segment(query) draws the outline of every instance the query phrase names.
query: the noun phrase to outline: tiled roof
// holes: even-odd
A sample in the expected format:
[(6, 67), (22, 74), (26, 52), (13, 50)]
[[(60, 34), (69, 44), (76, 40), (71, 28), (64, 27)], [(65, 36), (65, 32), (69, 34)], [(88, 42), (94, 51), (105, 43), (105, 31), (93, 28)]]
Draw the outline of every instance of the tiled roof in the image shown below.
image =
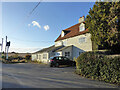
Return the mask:
[[(88, 32), (88, 29), (87, 29), (83, 31), (79, 32), (79, 27), (81, 23), (77, 23), (79, 24), (76, 24), (64, 30), (65, 31), (71, 31), (68, 33), (63, 37), (62, 38), (60, 33), (59, 37), (55, 40), (55, 42), (61, 40), (65, 39), (76, 36), (84, 34)], [(84, 23), (86, 22), (81, 22)]]
[(47, 48), (44, 48), (34, 53), (33, 54), (45, 52), (53, 51), (54, 52), (59, 49), (63, 47), (63, 46), (54, 47), (56, 46), (54, 45), (51, 46)]
[(72, 45), (68, 46), (65, 46), (57, 50), (56, 51), (56, 52), (61, 51), (68, 48), (74, 46)]

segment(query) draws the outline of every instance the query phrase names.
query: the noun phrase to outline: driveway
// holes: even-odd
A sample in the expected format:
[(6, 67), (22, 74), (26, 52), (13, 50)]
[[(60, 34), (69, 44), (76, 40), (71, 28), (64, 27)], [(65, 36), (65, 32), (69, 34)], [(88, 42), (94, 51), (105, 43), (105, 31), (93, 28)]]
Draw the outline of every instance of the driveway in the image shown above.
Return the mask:
[(2, 67), (2, 87), (5, 88), (116, 88), (117, 86), (112, 84), (104, 83), (106, 82), (92, 80), (84, 78), (74, 73), (75, 69), (74, 67), (65, 67), (55, 68), (51, 68), (47, 65), (39, 64), (22, 63), (20, 64), (3, 64)]

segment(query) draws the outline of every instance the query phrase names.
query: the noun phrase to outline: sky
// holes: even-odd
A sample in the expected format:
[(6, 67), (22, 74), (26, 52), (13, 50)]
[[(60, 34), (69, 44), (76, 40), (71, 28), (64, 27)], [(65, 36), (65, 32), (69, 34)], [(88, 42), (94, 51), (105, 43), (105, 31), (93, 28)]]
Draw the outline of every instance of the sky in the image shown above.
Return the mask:
[(0, 44), (1, 42), (1, 38), (4, 38), (4, 46), (5, 44), (5, 38), (7, 35), (9, 41), (11, 42), (11, 46), (10, 47), (9, 52), (34, 52), (39, 50), (43, 48), (50, 47), (48, 46), (54, 45), (54, 42), (60, 34), (62, 30), (63, 30), (73, 25), (78, 23), (78, 19), (83, 16), (86, 16), (91, 8), (93, 7), (94, 3), (95, 2), (41, 2), (35, 10), (30, 14), (33, 9), (39, 3), (37, 2), (3, 2), (2, 5), (2, 35), (0, 35)]

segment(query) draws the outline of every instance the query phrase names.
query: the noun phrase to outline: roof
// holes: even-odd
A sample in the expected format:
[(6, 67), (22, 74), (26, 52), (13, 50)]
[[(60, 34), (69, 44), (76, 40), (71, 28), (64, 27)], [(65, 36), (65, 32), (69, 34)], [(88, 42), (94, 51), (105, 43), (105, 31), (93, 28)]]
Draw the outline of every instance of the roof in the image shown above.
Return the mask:
[(58, 51), (56, 52), (61, 51), (65, 49), (73, 46), (74, 45), (72, 45), (68, 46), (66, 46), (61, 48), (55, 51)]
[(54, 47), (56, 46), (54, 45), (51, 46), (47, 48), (44, 48), (34, 53), (33, 54), (45, 52), (49, 52), (50, 51), (54, 52), (59, 49), (63, 47), (63, 46)]
[(88, 32), (88, 29), (85, 30), (81, 32), (79, 32), (79, 27), (81, 23), (85, 23), (86, 22), (83, 22), (76, 24), (64, 30), (65, 31), (71, 31), (68, 33), (63, 37), (62, 38), (60, 33), (59, 37), (55, 40), (55, 42), (61, 40), (65, 39), (76, 36), (84, 34)]

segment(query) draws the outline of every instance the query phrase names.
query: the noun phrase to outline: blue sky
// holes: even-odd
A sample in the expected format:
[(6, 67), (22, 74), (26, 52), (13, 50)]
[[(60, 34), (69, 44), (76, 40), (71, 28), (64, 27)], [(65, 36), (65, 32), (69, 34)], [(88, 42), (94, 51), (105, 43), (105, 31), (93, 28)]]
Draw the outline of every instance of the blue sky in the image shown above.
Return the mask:
[(44, 2), (40, 3), (40, 4), (30, 16), (28, 15), (37, 4), (39, 2), (3, 2), (2, 5), (2, 36), (4, 39), (5, 42), (5, 38), (6, 34), (8, 37), (8, 41), (11, 41), (11, 44), (10, 51), (21, 52), (33, 52), (36, 50), (53, 45), (55, 40), (60, 34), (62, 30), (67, 28), (73, 25), (78, 23), (78, 21), (79, 17), (84, 16), (85, 16), (88, 14), (89, 10), (94, 4), (94, 2), (53, 2)]

